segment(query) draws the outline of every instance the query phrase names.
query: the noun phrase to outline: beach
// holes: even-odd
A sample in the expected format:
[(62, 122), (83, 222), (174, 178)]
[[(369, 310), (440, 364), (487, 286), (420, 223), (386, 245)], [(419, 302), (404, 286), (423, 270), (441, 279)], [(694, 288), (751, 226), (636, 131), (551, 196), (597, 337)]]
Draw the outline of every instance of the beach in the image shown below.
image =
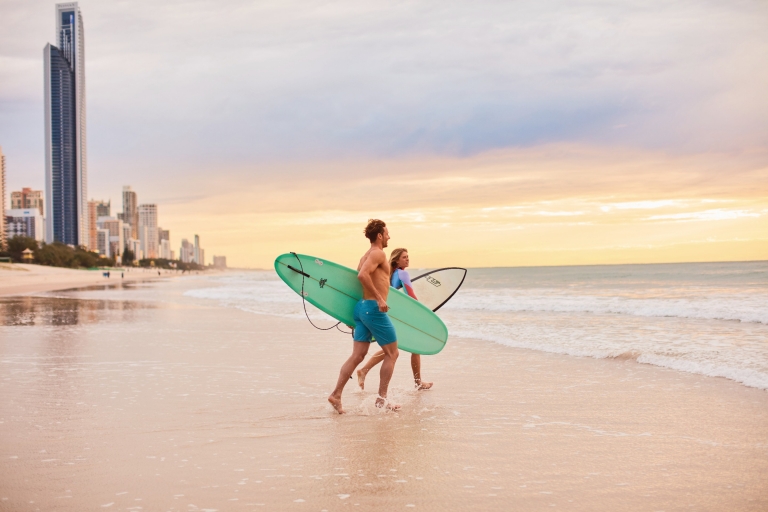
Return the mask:
[[(101, 284), (115, 283), (121, 281), (137, 281), (181, 275), (175, 271), (152, 269), (147, 268), (105, 269), (92, 270), (63, 268), (32, 264), (14, 264), (0, 263), (0, 296), (21, 295)], [(109, 277), (105, 277), (105, 272), (109, 272)]]
[(640, 363), (633, 359), (579, 357), (506, 346), (470, 337), (453, 337), (443, 353), (422, 359), (424, 377), (436, 383), (431, 391), (413, 391), (407, 354), (399, 359), (389, 396), (404, 407), (396, 414), (373, 407), (378, 377), (373, 371), (363, 392), (351, 380), (344, 393), (345, 416), (336, 415), (325, 400), (352, 345), (348, 334), (317, 331), (298, 315), (283, 317), (257, 313), (198, 298), (199, 290), (216, 290), (222, 283), (204, 275), (0, 298), (0, 437), (0, 510), (341, 510), (358, 508), (369, 510), (545, 510), (764, 510), (768, 505), (768, 393), (734, 381)]

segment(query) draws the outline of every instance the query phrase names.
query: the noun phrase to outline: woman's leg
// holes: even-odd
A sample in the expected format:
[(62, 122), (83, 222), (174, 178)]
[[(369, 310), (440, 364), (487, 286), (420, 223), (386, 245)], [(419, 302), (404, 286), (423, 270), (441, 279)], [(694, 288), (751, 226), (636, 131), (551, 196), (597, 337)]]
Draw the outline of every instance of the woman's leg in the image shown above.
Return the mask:
[(420, 354), (412, 354), (411, 359), (411, 364), (415, 383), (418, 390), (422, 390), (431, 388), (433, 384), (432, 382), (423, 382), (421, 378), (420, 367)]
[(357, 370), (358, 383), (362, 390), (364, 388), (364, 383), (367, 373), (375, 366), (383, 361), (385, 354), (383, 350), (379, 350), (379, 351), (369, 358), (368, 362), (359, 370)]

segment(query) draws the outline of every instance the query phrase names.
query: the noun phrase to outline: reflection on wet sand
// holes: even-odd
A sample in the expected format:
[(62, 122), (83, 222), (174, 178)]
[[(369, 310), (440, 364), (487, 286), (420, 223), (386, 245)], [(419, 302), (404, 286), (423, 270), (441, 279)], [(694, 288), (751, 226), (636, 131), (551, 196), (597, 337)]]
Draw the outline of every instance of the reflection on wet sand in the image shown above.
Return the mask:
[[(140, 309), (155, 308), (152, 304), (129, 301), (83, 300), (63, 298), (33, 297), (15, 297), (0, 299), (0, 325), (11, 326), (34, 326), (38, 325), (61, 326), (96, 323), (106, 318), (99, 314), (105, 311), (123, 313), (116, 316), (115, 321), (131, 321), (136, 310)], [(103, 287), (91, 287), (97, 289), (103, 289)]]
[(396, 372), (389, 391), (404, 410), (396, 414), (374, 409), (375, 393), (350, 387), (344, 398), (349, 415), (336, 415), (324, 400), (351, 345), (348, 335), (316, 332), (304, 322), (187, 302), (180, 284), (146, 290), (78, 292), (56, 297), (24, 297), (0, 301), (0, 458), (0, 510), (344, 510), (544, 510), (554, 506), (571, 510), (665, 509), (766, 510), (768, 400), (764, 392), (725, 381), (669, 371), (632, 362), (583, 359), (518, 350), (474, 340), (454, 339), (444, 353), (429, 359), (430, 376), (439, 384), (427, 392), (414, 392), (407, 361)]

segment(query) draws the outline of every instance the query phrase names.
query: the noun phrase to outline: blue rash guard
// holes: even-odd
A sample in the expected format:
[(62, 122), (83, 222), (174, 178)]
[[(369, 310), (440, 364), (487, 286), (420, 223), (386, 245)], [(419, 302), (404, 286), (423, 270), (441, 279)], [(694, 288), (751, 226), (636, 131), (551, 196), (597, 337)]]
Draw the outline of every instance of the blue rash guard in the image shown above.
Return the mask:
[(408, 272), (403, 269), (398, 269), (391, 275), (391, 286), (397, 289), (404, 288), (405, 292), (411, 297), (416, 300), (418, 300), (415, 294)]

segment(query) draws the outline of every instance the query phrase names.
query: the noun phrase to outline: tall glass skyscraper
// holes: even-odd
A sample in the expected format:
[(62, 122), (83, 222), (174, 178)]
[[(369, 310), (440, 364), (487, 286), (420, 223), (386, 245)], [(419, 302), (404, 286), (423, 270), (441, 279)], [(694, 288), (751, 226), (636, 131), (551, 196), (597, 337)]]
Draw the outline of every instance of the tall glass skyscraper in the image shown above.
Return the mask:
[(50, 243), (56, 241), (74, 245), (90, 246), (87, 213), (86, 123), (84, 56), (84, 36), (82, 16), (77, 3), (56, 4), (56, 37), (58, 46), (47, 44), (44, 50), (45, 86), (46, 201), (46, 241)]

